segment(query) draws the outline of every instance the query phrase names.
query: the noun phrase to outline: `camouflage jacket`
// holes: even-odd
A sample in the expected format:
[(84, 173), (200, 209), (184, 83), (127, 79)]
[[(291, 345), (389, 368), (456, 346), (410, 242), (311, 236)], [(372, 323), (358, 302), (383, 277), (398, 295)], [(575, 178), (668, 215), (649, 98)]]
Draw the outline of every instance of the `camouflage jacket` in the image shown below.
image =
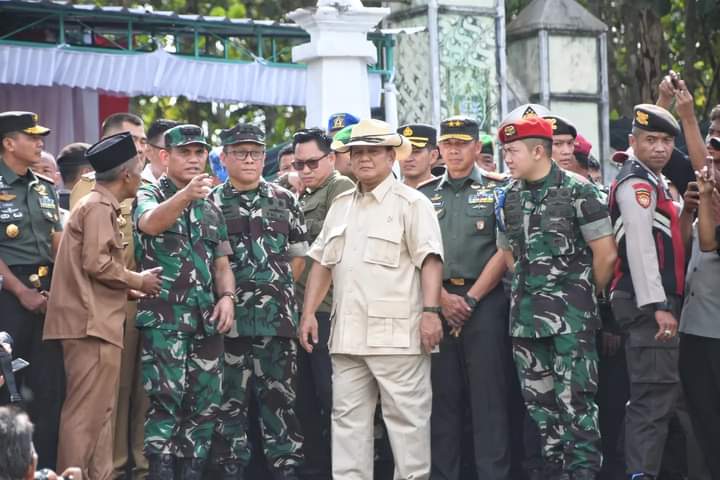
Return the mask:
[(303, 215), (297, 200), (291, 192), (275, 184), (262, 181), (256, 190), (245, 192), (237, 191), (229, 180), (213, 189), (211, 197), (220, 208), (226, 220), (232, 252), (230, 260), (235, 277), (238, 300), (236, 308), (236, 327), (229, 336), (276, 336), (294, 338), (297, 334), (298, 311), (294, 295), (294, 285), (290, 262), (291, 257), (304, 256), (307, 250), (306, 233)]
[(205, 200), (194, 201), (183, 211), (174, 224), (161, 234), (153, 236), (140, 232), (138, 222), (143, 215), (174, 195), (179, 190), (167, 176), (163, 176), (157, 185), (147, 184), (140, 187), (137, 196), (137, 204), (133, 215), (135, 226), (137, 263), (140, 271), (159, 266), (163, 268), (161, 292), (157, 298), (143, 299), (139, 302), (136, 323), (139, 328), (155, 328), (191, 332), (200, 330), (209, 335), (217, 333), (214, 325), (209, 322), (216, 300), (213, 277), (213, 268), (215, 259), (231, 254), (225, 221), (221, 212), (211, 201)]
[(515, 271), (512, 281), (511, 335), (517, 337), (545, 337), (596, 329), (600, 327), (592, 269), (592, 252), (588, 246), (588, 242), (613, 234), (607, 207), (600, 201), (597, 188), (583, 178), (560, 169), (554, 162), (547, 177), (534, 187), (521, 180), (514, 181), (501, 191), (497, 203), (498, 233), (498, 246), (513, 252)]

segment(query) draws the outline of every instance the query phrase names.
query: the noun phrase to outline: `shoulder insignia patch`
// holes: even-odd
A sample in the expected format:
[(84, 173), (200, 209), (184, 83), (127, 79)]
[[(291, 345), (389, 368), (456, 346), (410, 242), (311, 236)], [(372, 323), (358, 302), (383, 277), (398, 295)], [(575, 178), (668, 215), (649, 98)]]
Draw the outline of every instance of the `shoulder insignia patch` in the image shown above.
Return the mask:
[(650, 184), (643, 182), (632, 184), (635, 191), (635, 198), (637, 202), (641, 207), (646, 208), (650, 207), (651, 201), (651, 194), (652, 188)]

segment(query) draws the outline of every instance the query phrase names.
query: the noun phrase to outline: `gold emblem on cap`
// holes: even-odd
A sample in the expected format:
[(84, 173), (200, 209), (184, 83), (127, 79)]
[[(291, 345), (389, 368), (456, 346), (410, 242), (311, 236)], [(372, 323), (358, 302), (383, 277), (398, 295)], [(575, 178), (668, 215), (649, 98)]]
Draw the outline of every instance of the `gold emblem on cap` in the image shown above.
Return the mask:
[(340, 129), (344, 127), (344, 115), (339, 115), (334, 119), (333, 124), (333, 129)]
[(637, 111), (636, 112), (636, 121), (640, 124), (646, 126), (648, 125), (649, 121), (649, 114), (640, 110), (639, 110)]
[(524, 112), (523, 111), (522, 118), (525, 119), (531, 117), (535, 117), (538, 115), (537, 114), (533, 108), (529, 106), (528, 106)]
[(506, 125), (508, 126), (504, 127), (504, 135), (507, 137), (511, 137), (517, 134), (516, 129), (514, 126), (515, 125)]
[(556, 118), (545, 118), (545, 120), (549, 122), (551, 125), (553, 130), (557, 130), (558, 127)]
[(39, 121), (39, 116), (37, 114), (33, 114), (32, 117), (33, 117), (33, 121), (37, 124)]
[(462, 126), (464, 122), (461, 120), (452, 120), (447, 123), (447, 125), (450, 127), (458, 127)]
[(20, 231), (18, 226), (14, 224), (9, 224), (6, 228), (5, 232), (8, 238), (14, 239), (14, 238), (18, 237)]
[(412, 128), (408, 127), (407, 127), (402, 131), (403, 136), (409, 137), (413, 135), (414, 132), (413, 132)]

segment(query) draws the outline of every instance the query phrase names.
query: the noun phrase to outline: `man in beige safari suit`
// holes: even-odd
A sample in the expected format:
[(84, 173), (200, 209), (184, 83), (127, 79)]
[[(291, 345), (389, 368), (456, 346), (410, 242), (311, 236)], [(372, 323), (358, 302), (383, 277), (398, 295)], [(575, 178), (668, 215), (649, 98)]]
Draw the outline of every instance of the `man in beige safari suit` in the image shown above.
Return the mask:
[(430, 415), (431, 409), (430, 352), (442, 338), (439, 303), (442, 274), (442, 243), (440, 229), (431, 204), (425, 196), (395, 180), (391, 172), (393, 161), (406, 158), (411, 150), (410, 142), (384, 122), (377, 120), (364, 120), (354, 126), (348, 143), (334, 146), (340, 151), (349, 151), (354, 176), (358, 179), (357, 187), (336, 197), (328, 213), (322, 230), (308, 254), (315, 260), (308, 280), (300, 329), (300, 343), (310, 353), (318, 340), (316, 311), (332, 282), (334, 299), (330, 338), (333, 374), (332, 445), (333, 479), (352, 480), (371, 480), (373, 476), (373, 418), (378, 392), (395, 462), (395, 479), (428, 480), (430, 472)]

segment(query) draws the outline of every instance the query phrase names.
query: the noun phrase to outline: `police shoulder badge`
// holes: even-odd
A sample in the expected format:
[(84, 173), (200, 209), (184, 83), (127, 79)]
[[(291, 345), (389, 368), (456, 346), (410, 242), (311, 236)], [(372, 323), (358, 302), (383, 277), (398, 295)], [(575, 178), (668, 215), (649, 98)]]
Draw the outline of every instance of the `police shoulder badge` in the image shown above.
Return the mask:
[(645, 183), (639, 183), (632, 186), (635, 188), (635, 198), (638, 204), (642, 207), (647, 209), (651, 203), (651, 194), (652, 188), (649, 184)]

